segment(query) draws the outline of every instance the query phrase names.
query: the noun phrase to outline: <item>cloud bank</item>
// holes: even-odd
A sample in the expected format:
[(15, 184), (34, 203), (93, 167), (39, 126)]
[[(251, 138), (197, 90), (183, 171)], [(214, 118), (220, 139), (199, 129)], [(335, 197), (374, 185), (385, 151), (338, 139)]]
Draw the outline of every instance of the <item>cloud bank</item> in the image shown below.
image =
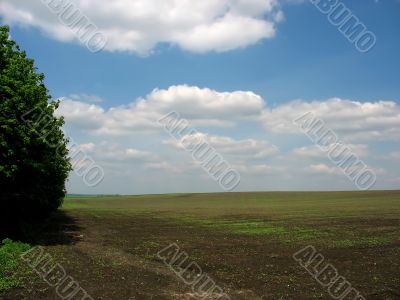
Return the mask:
[[(84, 101), (86, 97), (63, 98), (56, 114), (64, 116), (70, 132), (84, 142), (85, 148), (106, 171), (110, 176), (109, 188), (129, 178), (141, 185), (143, 176), (164, 180), (168, 178), (165, 188), (166, 192), (174, 186), (173, 178), (179, 178), (179, 182), (192, 190), (200, 186), (208, 186), (202, 190), (219, 190), (183, 148), (181, 142), (200, 138), (214, 148), (240, 172), (243, 182), (243, 189), (263, 190), (268, 189), (287, 189), (283, 182), (294, 189), (315, 188), (353, 189), (354, 187), (341, 171), (331, 163), (324, 152), (311, 142), (301, 129), (293, 124), (293, 120), (303, 115), (307, 112), (311, 112), (326, 123), (326, 127), (332, 129), (378, 176), (378, 187), (392, 188), (394, 178), (398, 178), (399, 153), (396, 149), (400, 135), (400, 105), (394, 101), (374, 101), (369, 102), (335, 98), (317, 101), (296, 100), (270, 108), (261, 96), (249, 91), (221, 91), (185, 85), (178, 85), (163, 89), (157, 89), (127, 105), (105, 108), (105, 103), (89, 103)], [(158, 123), (158, 119), (175, 110), (197, 130), (196, 136), (182, 136), (181, 140), (171, 139)]]
[[(100, 0), (74, 0), (73, 2), (79, 10), (91, 20), (108, 39), (106, 50), (134, 52), (143, 55), (149, 54), (160, 44), (176, 45), (185, 50), (197, 53), (203, 53), (211, 51), (222, 52), (245, 47), (252, 45), (264, 39), (272, 38), (276, 33), (276, 24), (283, 19), (283, 14), (279, 7), (279, 0), (205, 0), (199, 1), (177, 0), (120, 0), (116, 1)], [(54, 39), (65, 42), (75, 41), (75, 35), (71, 29), (59, 22), (58, 17), (51, 12), (42, 1), (10, 0), (0, 0), (0, 14), (4, 19), (6, 23), (35, 27)], [(52, 0), (57, 3), (63, 0)], [(66, 0), (62, 3), (72, 3)], [(71, 14), (66, 10), (66, 15)]]
[(163, 116), (173, 111), (179, 112), (182, 117), (189, 120), (195, 126), (233, 127), (239, 120), (249, 120), (257, 118), (265, 105), (261, 97), (251, 92), (240, 91), (228, 92), (219, 92), (210, 89), (184, 85), (180, 85), (161, 90), (156, 89), (146, 96), (126, 106), (113, 107), (107, 110), (96, 104), (90, 104), (65, 97), (61, 102), (57, 114), (65, 117), (69, 125), (94, 134), (103, 135), (121, 136), (141, 132), (159, 130), (158, 120)]

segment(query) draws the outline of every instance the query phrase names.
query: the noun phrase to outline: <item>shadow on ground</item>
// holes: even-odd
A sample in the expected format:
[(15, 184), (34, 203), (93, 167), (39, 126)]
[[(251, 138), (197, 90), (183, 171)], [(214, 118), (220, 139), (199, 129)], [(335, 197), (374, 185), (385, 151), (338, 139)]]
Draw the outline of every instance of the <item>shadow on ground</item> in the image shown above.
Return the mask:
[(77, 218), (72, 216), (64, 211), (58, 210), (50, 215), (48, 218), (40, 221), (30, 221), (29, 223), (17, 224), (10, 227), (9, 222), (5, 225), (0, 222), (0, 242), (6, 238), (30, 244), (33, 246), (44, 246), (67, 245), (72, 245), (81, 239), (80, 231), (82, 227), (78, 225)]
[(64, 211), (58, 210), (52, 214), (49, 218), (44, 221), (35, 223), (29, 229), (26, 234), (21, 240), (30, 244), (34, 246), (37, 245), (45, 246), (64, 245), (70, 245), (74, 244), (79, 241), (81, 237), (79, 233), (82, 227), (78, 225), (77, 219)]

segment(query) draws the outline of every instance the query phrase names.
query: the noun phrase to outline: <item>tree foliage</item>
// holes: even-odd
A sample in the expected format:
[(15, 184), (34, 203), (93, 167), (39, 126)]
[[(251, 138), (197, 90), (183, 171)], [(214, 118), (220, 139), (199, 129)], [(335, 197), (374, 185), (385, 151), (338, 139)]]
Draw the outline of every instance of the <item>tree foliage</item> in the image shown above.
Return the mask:
[(44, 218), (61, 205), (65, 194), (65, 183), (71, 168), (68, 156), (67, 141), (61, 129), (64, 122), (62, 118), (55, 118), (54, 112), (59, 102), (50, 102), (50, 97), (44, 83), (44, 75), (37, 72), (32, 59), (27, 58), (26, 53), (20, 50), (19, 46), (9, 38), (9, 27), (0, 25), (0, 189), (0, 235), (18, 232), (22, 224), (28, 224), (35, 220)]

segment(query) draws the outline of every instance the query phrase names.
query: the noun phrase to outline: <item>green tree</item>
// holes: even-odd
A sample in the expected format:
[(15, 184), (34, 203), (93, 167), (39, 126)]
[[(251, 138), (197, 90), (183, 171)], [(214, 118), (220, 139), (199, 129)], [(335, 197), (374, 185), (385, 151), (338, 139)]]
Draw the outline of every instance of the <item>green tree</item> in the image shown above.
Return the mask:
[(31, 223), (46, 217), (61, 205), (65, 195), (65, 184), (71, 167), (68, 157), (67, 140), (61, 129), (64, 122), (63, 118), (55, 118), (54, 112), (59, 102), (50, 102), (50, 97), (44, 83), (44, 75), (37, 72), (33, 60), (28, 58), (15, 42), (10, 39), (8, 26), (0, 26), (0, 227), (0, 236), (20, 234), (21, 230)]

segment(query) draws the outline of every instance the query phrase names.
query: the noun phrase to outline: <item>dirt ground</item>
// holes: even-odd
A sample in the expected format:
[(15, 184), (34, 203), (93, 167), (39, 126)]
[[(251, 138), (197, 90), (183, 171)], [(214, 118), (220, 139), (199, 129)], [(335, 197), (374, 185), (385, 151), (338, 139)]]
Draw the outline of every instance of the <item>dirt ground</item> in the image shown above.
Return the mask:
[[(132, 299), (202, 299), (195, 297), (191, 286), (185, 284), (157, 255), (159, 251), (174, 242), (190, 256), (190, 261), (196, 262), (207, 275), (232, 299), (269, 299), (273, 300), (286, 299), (332, 299), (325, 288), (318, 284), (312, 276), (293, 259), (293, 254), (310, 244), (310, 240), (298, 240), (293, 243), (286, 240), (285, 232), (279, 235), (251, 235), (233, 231), (223, 226), (206, 226), (190, 222), (181, 222), (161, 215), (67, 210), (56, 215), (43, 231), (37, 242), (64, 267), (68, 275), (72, 276), (94, 299), (113, 299), (117, 300)], [(345, 245), (333, 247), (316, 239), (315, 248), (367, 299), (400, 299), (400, 238), (384, 244)], [(330, 228), (340, 235), (341, 229), (345, 235), (353, 228), (357, 228), (357, 232), (380, 231), (385, 235), (397, 234), (400, 227), (400, 218), (354, 218), (310, 220), (305, 221), (308, 227), (318, 230)], [(60, 299), (53, 288), (44, 283), (35, 273), (26, 278), (26, 287), (12, 290), (0, 297), (5, 300), (36, 299)], [(233, 220), (253, 220), (252, 216), (244, 215), (229, 216)], [(218, 299), (218, 295), (209, 295), (208, 299)]]

